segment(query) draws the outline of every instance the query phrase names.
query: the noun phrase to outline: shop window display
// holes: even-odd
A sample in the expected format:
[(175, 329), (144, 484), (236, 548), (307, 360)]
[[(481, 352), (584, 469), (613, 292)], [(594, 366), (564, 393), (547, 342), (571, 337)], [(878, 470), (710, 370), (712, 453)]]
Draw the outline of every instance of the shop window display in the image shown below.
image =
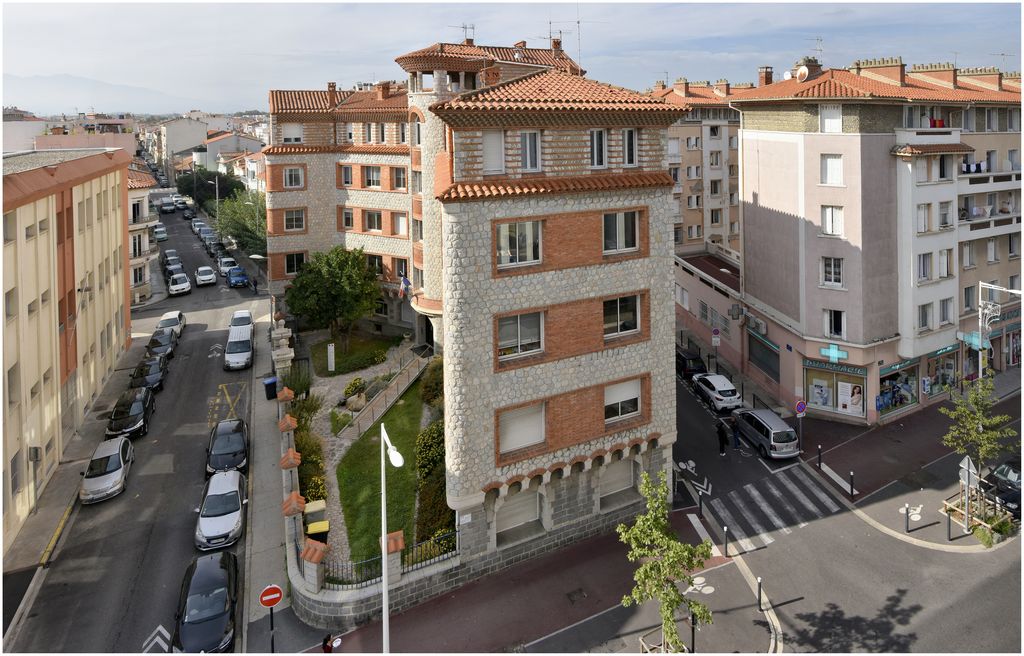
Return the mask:
[(880, 378), (880, 391), (881, 411), (883, 415), (918, 403), (918, 369), (917, 366), (889, 374)]

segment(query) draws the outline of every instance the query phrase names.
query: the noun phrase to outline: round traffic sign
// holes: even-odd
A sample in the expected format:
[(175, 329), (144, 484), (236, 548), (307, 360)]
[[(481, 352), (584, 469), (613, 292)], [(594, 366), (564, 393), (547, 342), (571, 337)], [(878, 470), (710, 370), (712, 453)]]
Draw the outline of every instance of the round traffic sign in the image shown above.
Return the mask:
[(716, 336), (720, 335), (720, 329), (716, 327), (717, 328), (713, 328), (712, 333), (712, 335)]
[(280, 602), (283, 597), (283, 590), (277, 585), (271, 584), (264, 588), (259, 595), (259, 600), (262, 606), (269, 608), (276, 606)]
[(798, 400), (795, 405), (795, 409), (797, 413), (804, 413), (806, 409), (806, 404), (804, 400)]

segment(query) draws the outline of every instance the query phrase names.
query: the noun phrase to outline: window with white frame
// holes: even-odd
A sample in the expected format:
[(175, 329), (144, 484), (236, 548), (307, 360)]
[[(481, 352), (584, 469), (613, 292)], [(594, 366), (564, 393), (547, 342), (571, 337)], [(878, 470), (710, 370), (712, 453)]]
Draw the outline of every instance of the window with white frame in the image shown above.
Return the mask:
[(961, 259), (963, 268), (967, 268), (975, 266), (973, 242), (968, 241), (962, 244), (962, 252)]
[(392, 167), (392, 184), (395, 189), (407, 189), (407, 170), (403, 167)]
[(498, 356), (500, 360), (509, 359), (543, 350), (543, 315), (540, 311), (508, 317), (498, 318)]
[(697, 165), (686, 166), (686, 171), (687, 179), (698, 179), (701, 175), (701, 166)]
[(347, 229), (352, 229), (354, 226), (354, 210), (350, 208), (343, 208), (342, 213), (342, 219), (343, 227)]
[(406, 213), (402, 212), (394, 212), (392, 215), (393, 226), (395, 234), (398, 235), (404, 236), (408, 234), (408, 218)]
[[(633, 167), (638, 165), (638, 154), (637, 131), (635, 128), (626, 128), (622, 130), (623, 154), (623, 167)], [(678, 153), (678, 141), (676, 141), (676, 148)]]
[(364, 213), (364, 229), (370, 231), (382, 231), (382, 212), (374, 210), (366, 210)]
[(1020, 232), (1013, 232), (1008, 235), (1008, 246), (1009, 258), (1020, 257), (1020, 244), (1021, 236)]
[[(995, 302), (997, 293), (996, 290), (991, 288), (986, 288), (986, 297), (989, 302)], [(993, 287), (999, 287), (999, 279), (994, 279), (987, 282)]]
[(378, 143), (382, 144), (386, 143), (386, 123), (379, 123), (377, 126)]
[(684, 240), (684, 226), (677, 224), (673, 226), (673, 244), (682, 244)]
[(728, 173), (729, 177), (738, 177), (738, 165), (734, 164), (730, 164), (728, 167)]
[(545, 438), (545, 411), (544, 402), (520, 408), (501, 412), (499, 416), (499, 452), (505, 453), (536, 444), (544, 442)]
[(667, 155), (670, 160), (674, 160), (679, 158), (680, 154), (680, 142), (679, 138), (669, 138), (668, 143)]
[(542, 230), (540, 221), (529, 221), (527, 222), (505, 223), (497, 225), (497, 266), (501, 268), (539, 263), (541, 259), (541, 234)]
[(829, 257), (822, 257), (822, 267), (821, 278), (823, 286), (842, 288), (843, 284), (843, 258)]
[(300, 231), (305, 229), (305, 222), (304, 224), (305, 213), (305, 209), (292, 209), (290, 210), (285, 210), (284, 217), (284, 229), (287, 231)]
[(949, 201), (939, 202), (939, 229), (952, 227), (953, 218), (952, 211), (952, 203)]
[(938, 278), (947, 278), (953, 275), (953, 249), (944, 249), (939, 251), (938, 270)]
[(1010, 169), (1013, 171), (1021, 171), (1020, 149), (1008, 149), (1008, 159), (1010, 163)]
[(954, 316), (953, 303), (954, 299), (951, 297), (940, 300), (940, 316), (939, 318), (940, 324), (947, 324), (952, 323)]
[(915, 172), (915, 179), (917, 183), (925, 183), (930, 181), (931, 172), (930, 161), (928, 157), (919, 157), (914, 160), (913, 165)]
[(637, 211), (625, 211), (625, 212), (609, 213), (604, 214), (603, 221), (603, 252), (606, 254), (625, 251), (637, 250)]
[(353, 183), (353, 175), (352, 166), (348, 165), (342, 165), (341, 170), (342, 186), (351, 186)]
[(423, 225), (422, 220), (416, 219), (414, 218), (412, 221), (412, 236), (413, 241), (422, 241), (423, 237)]
[(922, 253), (917, 255), (917, 269), (918, 275), (917, 277), (919, 282), (930, 281), (932, 278), (932, 253)]
[(415, 194), (422, 193), (422, 171), (411, 171), (411, 184), (410, 191)]
[(528, 172), (541, 170), (540, 157), (540, 133), (537, 131), (525, 131), (520, 133), (520, 163), (522, 170)]
[(687, 195), (687, 207), (691, 209), (697, 208), (701, 207), (701, 195)]
[(295, 188), (302, 188), (304, 177), (302, 168), (294, 167), (284, 168), (284, 188), (288, 189)]
[(305, 257), (304, 253), (289, 253), (285, 255), (285, 275), (296, 275), (301, 269), (304, 263)]
[(1008, 127), (1009, 131), (1020, 131), (1021, 123), (1021, 110), (1017, 108), (1012, 108), (1009, 110), (1008, 123)]
[(362, 166), (363, 178), (363, 186), (371, 188), (380, 188), (381, 184), (381, 171), (379, 166)]
[(676, 302), (680, 305), (686, 310), (690, 309), (689, 301), (689, 297), (688, 290), (687, 290), (676, 283)]
[(377, 299), (374, 312), (377, 316), (388, 317), (389, 314), (387, 301), (382, 298), (381, 299)]
[(687, 237), (692, 240), (701, 238), (703, 233), (702, 229), (702, 225), (688, 225), (687, 228)]
[(939, 170), (938, 173), (938, 180), (949, 180), (953, 178), (955, 164), (952, 155), (941, 155), (937, 157)]
[(413, 123), (413, 138), (414, 140), (413, 145), (417, 147), (421, 146), (422, 140), (422, 124), (420, 120), (416, 118)]
[(838, 186), (843, 184), (843, 176), (842, 155), (836, 154), (822, 154), (820, 158), (821, 162), (821, 185), (834, 185)]
[(408, 123), (404, 122), (398, 123), (399, 143), (402, 144), (406, 144), (408, 140)]
[(710, 182), (710, 196), (719, 196), (721, 193), (721, 180), (713, 179)]
[(721, 130), (720, 126), (709, 126), (709, 138), (716, 139), (720, 138)]
[(711, 210), (710, 219), (712, 225), (720, 225), (722, 222), (722, 210), (717, 208)]
[(391, 259), (395, 277), (399, 279), (405, 278), (408, 273), (408, 261), (404, 258), (396, 258)]
[(709, 308), (706, 302), (702, 300), (699, 300), (699, 311), (698, 315), (701, 322), (707, 324), (709, 321)]
[(842, 116), (841, 105), (837, 104), (819, 104), (820, 132), (825, 133), (842, 133)]
[(739, 221), (734, 221), (730, 223), (730, 234), (735, 235), (739, 234)]
[(830, 206), (826, 205), (821, 207), (822, 223), (822, 234), (832, 236), (842, 236), (844, 228), (843, 221), (843, 208), (839, 206)]
[(730, 206), (738, 206), (738, 193), (732, 191), (729, 195), (729, 202)]
[(729, 137), (729, 148), (732, 149), (737, 149), (738, 147), (738, 137), (735, 135)]
[(604, 390), (604, 415), (606, 423), (636, 416), (640, 414), (641, 381), (637, 379), (606, 386)]
[(931, 203), (917, 204), (917, 233), (924, 233), (930, 231), (930, 223)]
[(709, 166), (714, 167), (721, 167), (721, 151), (711, 151), (709, 154)]
[(374, 127), (373, 123), (364, 123), (364, 143), (369, 144), (373, 142)]
[(993, 263), (998, 262), (997, 238), (993, 237), (987, 240), (987, 248), (986, 252), (987, 256), (987, 263)]
[(414, 266), (413, 269), (412, 284), (414, 289), (419, 289), (423, 287), (423, 270)]
[(607, 165), (607, 131), (603, 129), (590, 129), (589, 134), (590, 160), (590, 168), (605, 168)]
[(679, 184), (680, 180), (680, 166), (669, 166), (669, 172), (675, 187), (677, 187), (676, 191), (678, 191)]
[(976, 308), (976, 293), (977, 289), (975, 285), (971, 285), (963, 288), (963, 297), (964, 301), (963, 306), (963, 310), (965, 313), (973, 310)]
[(985, 108), (986, 116), (986, 121), (985, 123), (986, 131), (992, 132), (998, 130), (998, 110), (995, 108)]
[(603, 301), (604, 333), (605, 338), (638, 332), (640, 328), (639, 315), (639, 295), (631, 295)]
[(1009, 289), (1017, 290), (1021, 290), (1020, 282), (1021, 278), (1020, 274), (1013, 274), (1009, 276), (1008, 285)]
[(687, 137), (686, 142), (686, 146), (687, 150), (699, 150), (701, 147), (701, 137)]
[(499, 174), (503, 173), (505, 169), (504, 146), (504, 132), (501, 130), (485, 130), (483, 133), (483, 174)]
[(933, 303), (919, 304), (918, 313), (918, 330), (923, 331), (930, 330), (932, 326), (932, 317)]
[(384, 273), (383, 260), (382, 255), (368, 254), (366, 257), (368, 270), (379, 276)]
[(845, 338), (845, 311), (830, 309), (826, 309), (823, 313), (823, 332), (826, 337), (838, 338), (841, 339)]
[(292, 143), (303, 143), (303, 125), (298, 123), (284, 123), (282, 126), (282, 133), (283, 143), (287, 144)]

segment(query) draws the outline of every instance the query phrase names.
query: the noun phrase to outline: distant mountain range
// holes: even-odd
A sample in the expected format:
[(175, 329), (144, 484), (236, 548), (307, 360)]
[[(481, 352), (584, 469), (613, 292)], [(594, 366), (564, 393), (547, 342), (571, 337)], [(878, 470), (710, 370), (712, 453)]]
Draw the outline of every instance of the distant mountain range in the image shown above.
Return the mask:
[(68, 114), (92, 111), (109, 113), (124, 112), (142, 114), (159, 114), (182, 113), (194, 109), (217, 112), (226, 108), (211, 107), (205, 101), (149, 88), (116, 84), (65, 74), (26, 77), (3, 74), (3, 105), (8, 106), (14, 105), (38, 116)]

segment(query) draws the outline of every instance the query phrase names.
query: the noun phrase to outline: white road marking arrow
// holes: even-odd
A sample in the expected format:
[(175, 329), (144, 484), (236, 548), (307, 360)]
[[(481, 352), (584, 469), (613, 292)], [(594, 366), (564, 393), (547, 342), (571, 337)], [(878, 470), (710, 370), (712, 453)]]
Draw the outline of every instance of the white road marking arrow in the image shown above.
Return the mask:
[(223, 346), (219, 344), (215, 344), (210, 347), (209, 351), (208, 358), (215, 358), (220, 357), (223, 351)]
[(707, 478), (708, 477), (704, 477), (703, 484), (694, 481), (694, 487), (702, 494), (706, 496), (710, 495), (712, 487)]
[(170, 634), (162, 625), (158, 625), (154, 631), (143, 643), (143, 653), (148, 653), (157, 645), (161, 646), (159, 651), (166, 653), (169, 648), (168, 642), (170, 639)]

